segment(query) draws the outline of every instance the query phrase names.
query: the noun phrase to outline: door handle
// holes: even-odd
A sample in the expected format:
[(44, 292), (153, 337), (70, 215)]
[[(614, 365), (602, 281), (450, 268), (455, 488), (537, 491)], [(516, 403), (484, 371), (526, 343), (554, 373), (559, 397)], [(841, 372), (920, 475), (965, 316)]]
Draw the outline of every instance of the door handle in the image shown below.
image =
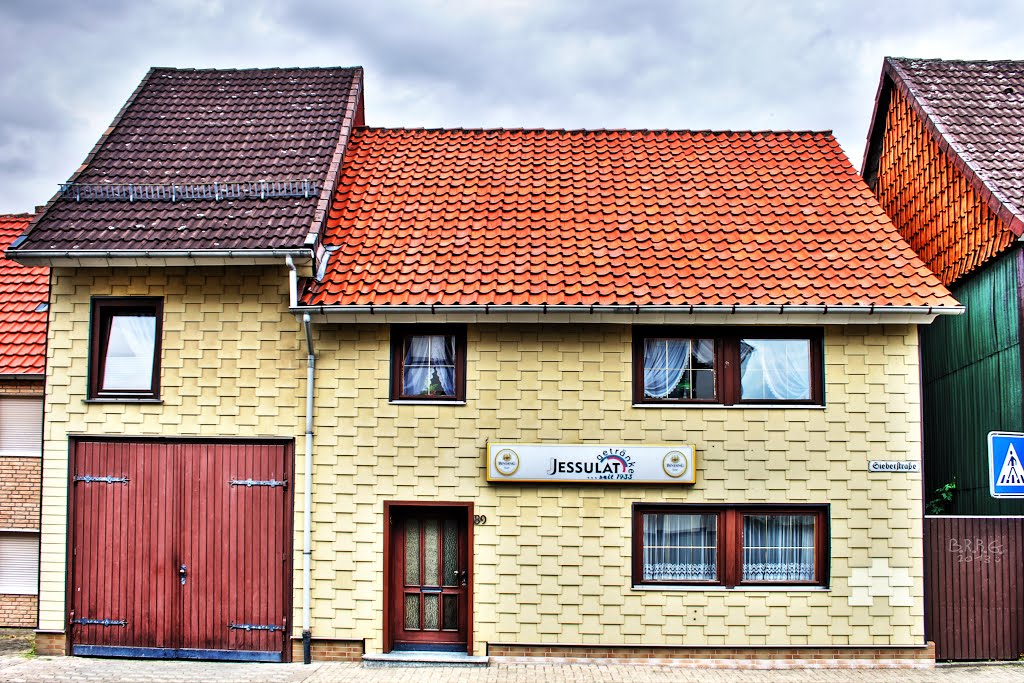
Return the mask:
[(462, 587), (466, 587), (468, 584), (468, 570), (463, 570), (456, 573)]
[(188, 572), (186, 564), (182, 564), (178, 571), (180, 579), (181, 585), (185, 586)]

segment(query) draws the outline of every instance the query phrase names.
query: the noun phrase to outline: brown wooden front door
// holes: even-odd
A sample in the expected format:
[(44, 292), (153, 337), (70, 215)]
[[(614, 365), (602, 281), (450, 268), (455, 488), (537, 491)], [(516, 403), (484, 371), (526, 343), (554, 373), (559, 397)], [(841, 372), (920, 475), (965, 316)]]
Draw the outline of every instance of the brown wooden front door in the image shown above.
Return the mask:
[(393, 649), (432, 649), (465, 651), (467, 646), (470, 572), (466, 508), (425, 507), (405, 508), (392, 508), (390, 542), (390, 627)]
[(290, 598), (291, 444), (259, 442), (196, 442), (173, 440), (79, 440), (73, 444), (71, 492), (72, 569), (69, 600), (72, 653), (78, 655), (277, 661), (287, 658)]

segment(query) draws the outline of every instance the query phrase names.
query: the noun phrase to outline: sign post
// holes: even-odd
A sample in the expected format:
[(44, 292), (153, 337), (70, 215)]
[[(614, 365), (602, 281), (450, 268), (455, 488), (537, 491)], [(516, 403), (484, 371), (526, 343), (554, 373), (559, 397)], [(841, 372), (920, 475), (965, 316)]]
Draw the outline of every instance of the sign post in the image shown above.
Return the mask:
[(993, 498), (1024, 498), (1024, 465), (1020, 459), (1024, 454), (1024, 433), (990, 432), (988, 436), (988, 453), (990, 469), (990, 493)]

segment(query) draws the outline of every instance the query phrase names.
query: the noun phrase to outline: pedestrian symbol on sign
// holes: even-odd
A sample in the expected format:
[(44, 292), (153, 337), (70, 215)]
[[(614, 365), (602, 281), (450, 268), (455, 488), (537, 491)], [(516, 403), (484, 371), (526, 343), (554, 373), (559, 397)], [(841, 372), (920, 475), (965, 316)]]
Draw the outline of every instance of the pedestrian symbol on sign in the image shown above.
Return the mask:
[(1008, 448), (1006, 456), (997, 481), (998, 486), (1024, 484), (1024, 472), (1022, 472), (1019, 460), (1012, 442)]
[(989, 436), (990, 490), (992, 497), (1024, 497), (1024, 465), (1022, 465), (1019, 453), (1024, 452), (1024, 434), (1012, 433), (991, 432)]

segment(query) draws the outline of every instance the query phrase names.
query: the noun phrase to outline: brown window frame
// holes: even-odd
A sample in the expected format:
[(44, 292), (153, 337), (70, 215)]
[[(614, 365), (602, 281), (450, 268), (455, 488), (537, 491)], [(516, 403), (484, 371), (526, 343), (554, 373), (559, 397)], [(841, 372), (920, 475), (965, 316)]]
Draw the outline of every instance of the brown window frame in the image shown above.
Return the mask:
[[(817, 407), (824, 405), (823, 334), (822, 328), (742, 327), (675, 326), (638, 326), (633, 329), (633, 404), (645, 405), (741, 406), (745, 405), (762, 406), (768, 405)], [(715, 399), (651, 398), (644, 395), (644, 342), (648, 339), (714, 339), (714, 353)], [(739, 355), (741, 339), (807, 339), (810, 343), (810, 398), (797, 400), (783, 399), (743, 399)]]
[[(792, 587), (829, 588), (830, 512), (828, 505), (814, 504), (777, 505), (773, 504), (735, 504), (729, 505), (633, 503), (632, 510), (631, 573), (633, 586), (640, 587), (675, 586), (739, 588)], [(717, 579), (713, 581), (672, 581), (643, 579), (643, 515), (649, 513), (678, 514), (716, 514), (718, 518), (716, 559), (717, 563)], [(815, 515), (815, 578), (811, 581), (743, 581), (743, 515), (776, 515)]]
[[(466, 327), (461, 325), (392, 325), (390, 330), (391, 346), (389, 393), (389, 400), (405, 402), (442, 402), (463, 403), (466, 399)], [(431, 335), (453, 336), (455, 340), (455, 396), (436, 396), (404, 395), (402, 391), (404, 384), (404, 369), (405, 343), (408, 338), (415, 336), (428, 336)]]
[[(141, 297), (92, 297), (91, 302), (88, 383), (88, 400), (160, 400), (160, 380), (162, 345), (163, 297)], [(106, 351), (109, 338), (111, 321), (115, 315), (136, 314), (154, 315), (156, 323), (151, 388), (143, 390), (101, 390), (105, 371)]]

